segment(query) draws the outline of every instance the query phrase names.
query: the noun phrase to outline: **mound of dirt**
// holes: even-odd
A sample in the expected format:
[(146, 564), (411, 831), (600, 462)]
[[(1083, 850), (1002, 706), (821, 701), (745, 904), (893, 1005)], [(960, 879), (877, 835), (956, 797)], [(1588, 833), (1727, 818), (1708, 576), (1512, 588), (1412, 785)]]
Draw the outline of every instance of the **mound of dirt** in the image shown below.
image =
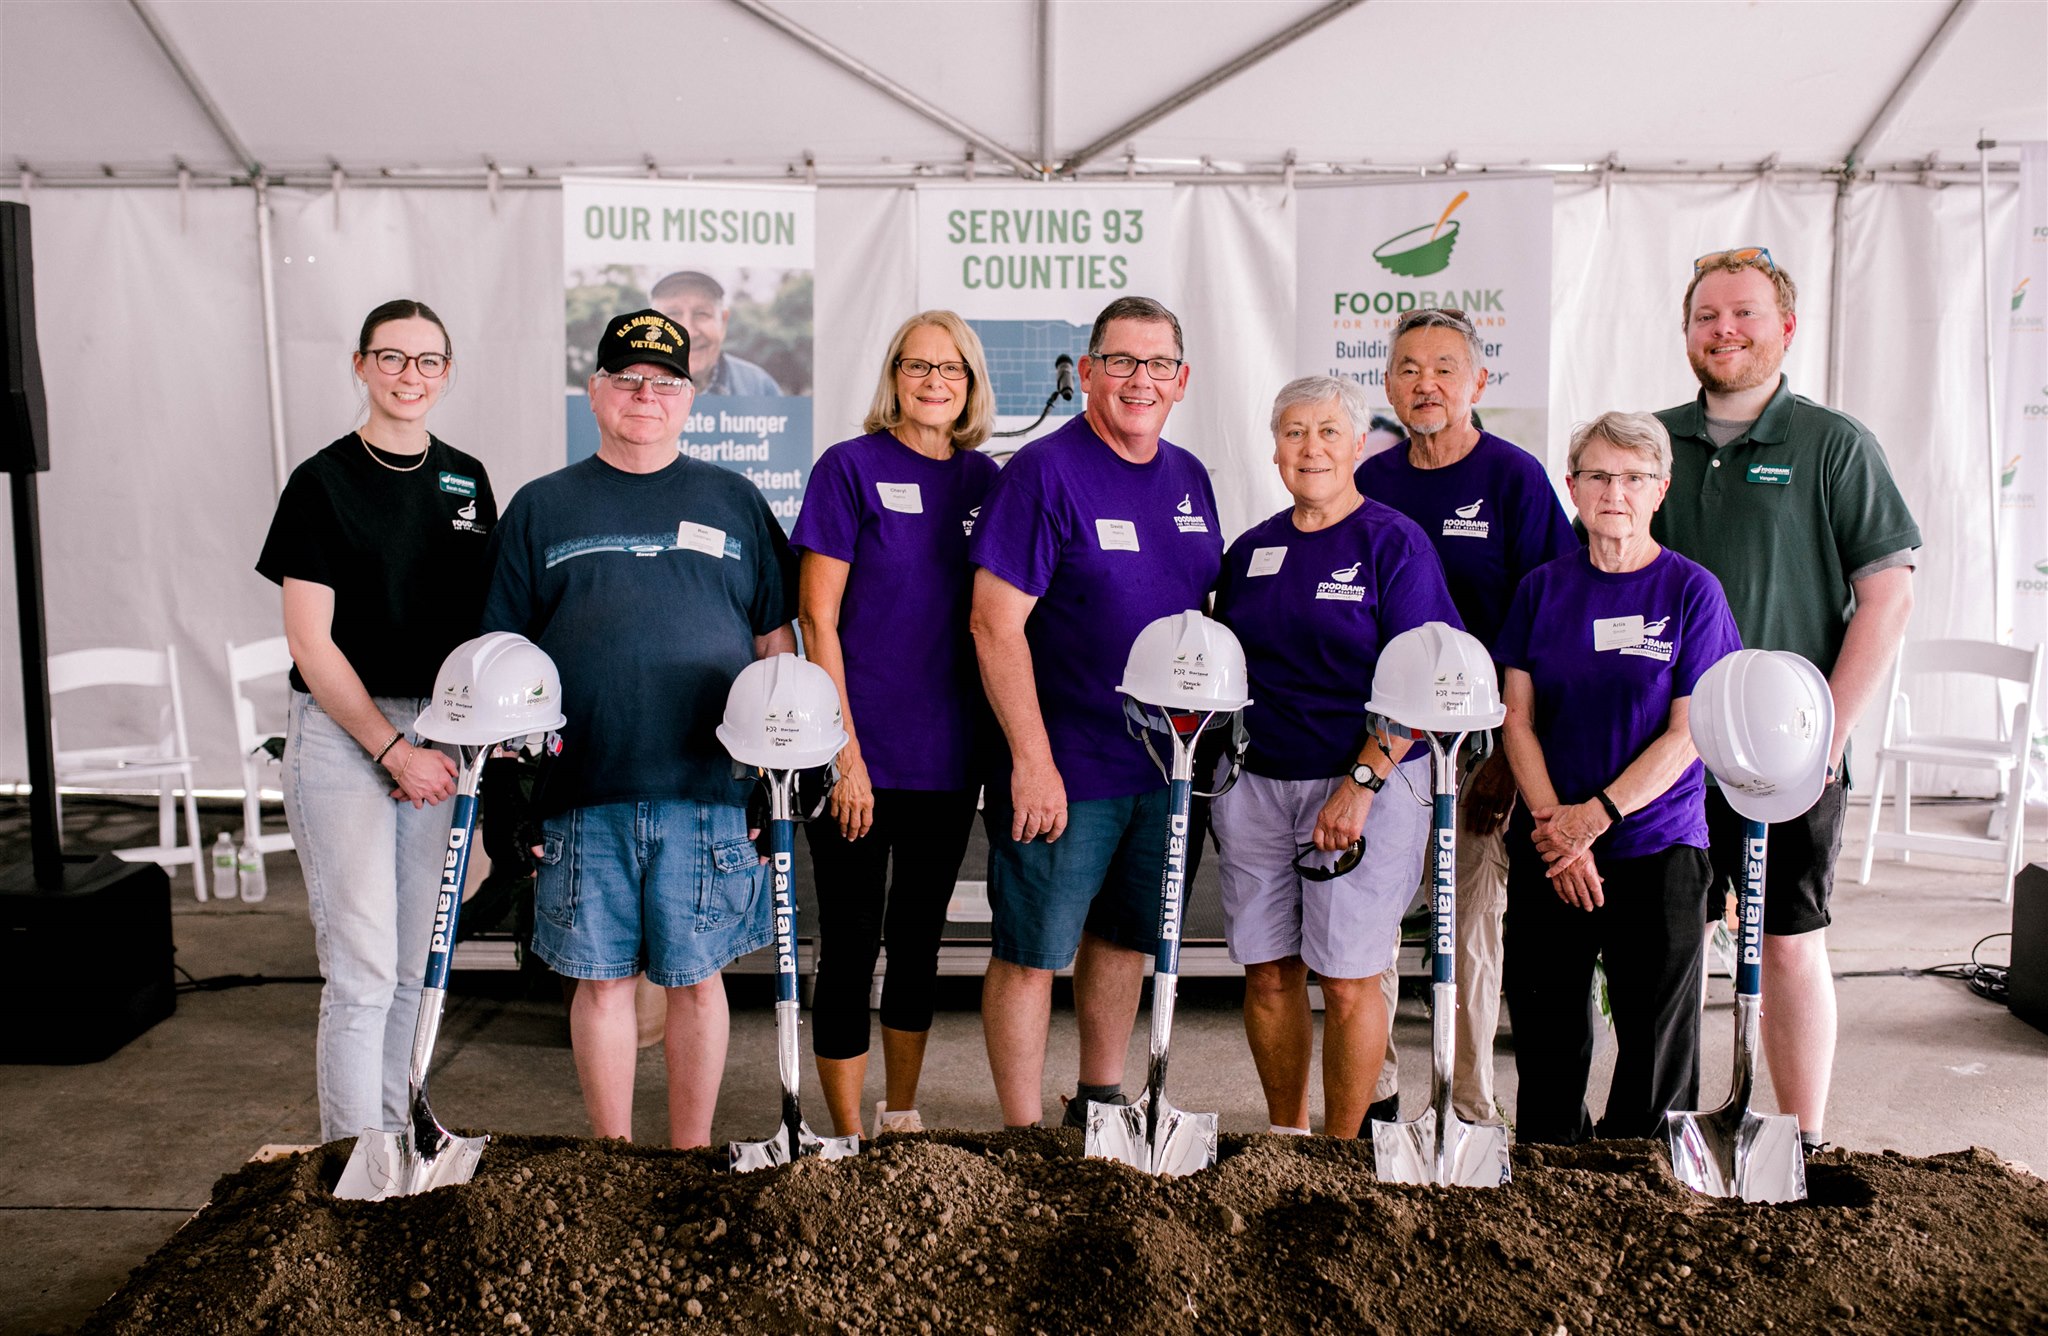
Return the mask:
[(83, 1329), (89, 1333), (810, 1331), (967, 1332), (1421, 1331), (1513, 1333), (1976, 1330), (2019, 1333), (2048, 1329), (2048, 1186), (1979, 1150), (1927, 1158), (1836, 1153), (1810, 1164), (1807, 1203), (1771, 1208), (1698, 1197), (1673, 1180), (1663, 1149), (1647, 1141), (1514, 1150), (1513, 1183), (1497, 1191), (1389, 1187), (1374, 1180), (1369, 1145), (1317, 1138), (1223, 1137), (1219, 1164), (1185, 1180), (1158, 1180), (1082, 1155), (1078, 1132), (890, 1135), (851, 1159), (733, 1177), (716, 1151), (677, 1152), (578, 1139), (507, 1137), (492, 1142), (472, 1184), (380, 1203), (339, 1202), (330, 1194), (352, 1142), (238, 1170), (218, 1182), (210, 1204), (144, 1264)]

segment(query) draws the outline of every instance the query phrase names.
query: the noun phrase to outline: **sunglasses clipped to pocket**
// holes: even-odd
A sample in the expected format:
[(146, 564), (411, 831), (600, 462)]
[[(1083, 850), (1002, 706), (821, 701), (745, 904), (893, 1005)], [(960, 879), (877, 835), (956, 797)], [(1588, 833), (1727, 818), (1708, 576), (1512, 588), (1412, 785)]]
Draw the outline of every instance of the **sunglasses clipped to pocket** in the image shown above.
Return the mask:
[(1318, 856), (1326, 856), (1312, 844), (1302, 846), (1293, 864), (1295, 871), (1306, 880), (1319, 883), (1337, 879), (1353, 871), (1363, 858), (1363, 836), (1338, 854), (1335, 863), (1328, 866), (1305, 864), (1304, 860)]

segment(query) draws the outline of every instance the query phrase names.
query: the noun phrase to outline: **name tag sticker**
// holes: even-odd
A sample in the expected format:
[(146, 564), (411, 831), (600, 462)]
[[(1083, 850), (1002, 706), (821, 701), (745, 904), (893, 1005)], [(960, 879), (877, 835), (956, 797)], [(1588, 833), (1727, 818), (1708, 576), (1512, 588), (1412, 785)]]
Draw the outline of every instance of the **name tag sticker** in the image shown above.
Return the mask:
[(1140, 551), (1140, 546), (1134, 521), (1113, 519), (1096, 519), (1099, 546), (1104, 550)]
[(1270, 575), (1276, 573), (1280, 570), (1287, 552), (1284, 547), (1266, 547), (1254, 549), (1246, 575), (1253, 577)]
[(696, 551), (721, 559), (727, 555), (726, 535), (723, 530), (694, 522), (684, 521), (679, 524), (676, 541), (677, 549)]
[(439, 489), (450, 494), (467, 498), (476, 497), (476, 484), (473, 478), (447, 471), (439, 471), (438, 476)]
[(923, 514), (923, 509), (919, 483), (892, 483), (878, 482), (876, 486), (882, 506), (889, 511), (910, 514)]
[(1793, 471), (1790, 467), (1757, 464), (1749, 467), (1746, 473), (1746, 482), (1754, 484), (1787, 485), (1791, 484)]
[(1593, 626), (1594, 647), (1596, 651), (1616, 650), (1641, 646), (1644, 639), (1644, 618), (1640, 615), (1607, 619), (1595, 619)]

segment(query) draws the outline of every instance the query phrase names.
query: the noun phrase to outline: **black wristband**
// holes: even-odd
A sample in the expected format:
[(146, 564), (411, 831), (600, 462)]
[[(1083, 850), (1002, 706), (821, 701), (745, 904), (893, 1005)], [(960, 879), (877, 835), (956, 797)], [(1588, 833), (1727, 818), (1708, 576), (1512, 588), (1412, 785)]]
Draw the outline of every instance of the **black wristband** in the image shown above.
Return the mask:
[(1623, 819), (1623, 814), (1604, 789), (1596, 793), (1595, 798), (1609, 816), (1612, 822), (1619, 824)]
[(381, 765), (388, 754), (403, 738), (403, 730), (393, 732), (393, 736), (373, 758), (373, 764)]

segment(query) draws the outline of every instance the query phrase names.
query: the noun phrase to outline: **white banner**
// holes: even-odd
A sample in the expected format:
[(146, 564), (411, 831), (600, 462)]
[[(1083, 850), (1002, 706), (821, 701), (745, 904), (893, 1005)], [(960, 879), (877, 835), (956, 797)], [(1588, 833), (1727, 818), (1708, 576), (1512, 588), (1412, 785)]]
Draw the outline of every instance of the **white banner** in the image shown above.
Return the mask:
[(814, 188), (804, 186), (704, 185), (672, 181), (563, 180), (567, 455), (571, 462), (596, 452), (597, 434), (585, 397), (599, 336), (612, 315), (649, 307), (660, 309), (689, 333), (696, 402), (681, 437), (684, 452), (743, 473), (763, 491), (785, 528), (795, 524), (813, 455), (813, 275), (816, 245)]
[(1466, 311), (1483, 339), (1489, 380), (1478, 409), (1486, 428), (1546, 460), (1551, 310), (1551, 226), (1554, 188), (1550, 177), (1488, 177), (1304, 188), (1298, 198), (1296, 366), (1305, 374), (1319, 373), (1359, 380), (1382, 406), (1390, 333), (1403, 312), (1429, 306)]
[[(1013, 185), (934, 186), (917, 189), (917, 292), (920, 307), (951, 309), (966, 319), (985, 345), (1001, 426), (1020, 426), (1039, 416), (1056, 385), (1054, 361), (1062, 353), (1079, 360), (1096, 314), (1119, 296), (1148, 296), (1174, 307), (1170, 226), (1172, 187), (1163, 185), (1065, 186), (1020, 183)], [(1081, 411), (1079, 396), (1052, 404), (1053, 419)]]
[[(2000, 470), (2000, 567), (2012, 580), (2007, 606), (2011, 619), (2004, 638), (2022, 649), (2048, 643), (2048, 524), (2042, 509), (2048, 497), (2048, 143), (2028, 143), (2022, 149), (2020, 195), (2006, 316), (2008, 322), (2005, 355), (1996, 387), (2002, 401), (1998, 440), (2004, 457)], [(2041, 684), (2036, 682), (2032, 798), (2038, 802), (2048, 790), (2048, 723), (2042, 720)]]

